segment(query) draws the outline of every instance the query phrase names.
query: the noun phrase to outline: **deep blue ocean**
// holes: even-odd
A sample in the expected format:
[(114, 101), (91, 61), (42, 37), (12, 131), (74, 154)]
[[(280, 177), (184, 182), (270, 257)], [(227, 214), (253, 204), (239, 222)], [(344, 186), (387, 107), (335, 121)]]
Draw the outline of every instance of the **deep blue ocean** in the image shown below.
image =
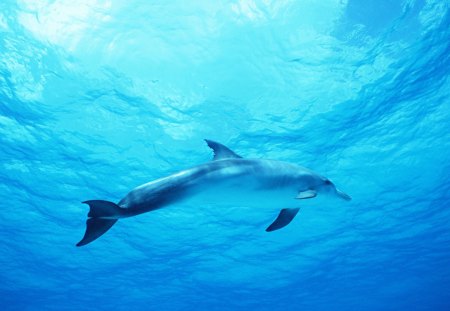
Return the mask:
[[(444, 0), (322, 0), (277, 1), (236, 0), (228, 1), (2, 0), (0, 10), (0, 310), (300, 310), (304, 311), (415, 310), (450, 311), (450, 1)], [(350, 202), (331, 200), (326, 205), (310, 199), (289, 226), (274, 232), (264, 232), (283, 206), (263, 211), (246, 206), (221, 206), (225, 194), (217, 192), (217, 205), (192, 206), (179, 204), (118, 222), (108, 233), (87, 246), (74, 246), (84, 235), (88, 206), (80, 202), (97, 198), (117, 202), (136, 186), (211, 160), (212, 152), (204, 142), (205, 137), (223, 143), (244, 157), (283, 160), (309, 168), (331, 179), (354, 199)]]

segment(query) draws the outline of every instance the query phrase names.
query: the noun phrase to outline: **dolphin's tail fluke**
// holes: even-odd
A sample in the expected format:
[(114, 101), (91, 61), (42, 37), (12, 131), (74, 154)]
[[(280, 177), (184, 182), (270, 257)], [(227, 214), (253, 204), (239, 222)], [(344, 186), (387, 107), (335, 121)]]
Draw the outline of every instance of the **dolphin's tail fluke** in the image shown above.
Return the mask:
[(87, 244), (95, 240), (108, 231), (117, 221), (117, 219), (90, 218), (89, 218), (86, 223), (86, 229), (85, 234), (82, 240), (75, 245), (78, 246), (82, 246)]
[(86, 223), (86, 230), (84, 236), (82, 240), (75, 245), (77, 246), (82, 246), (87, 244), (95, 240), (101, 236), (109, 230), (117, 221), (123, 214), (124, 209), (115, 204), (111, 202), (99, 200), (92, 200), (83, 202), (89, 205), (90, 209), (88, 216), (89, 217)]

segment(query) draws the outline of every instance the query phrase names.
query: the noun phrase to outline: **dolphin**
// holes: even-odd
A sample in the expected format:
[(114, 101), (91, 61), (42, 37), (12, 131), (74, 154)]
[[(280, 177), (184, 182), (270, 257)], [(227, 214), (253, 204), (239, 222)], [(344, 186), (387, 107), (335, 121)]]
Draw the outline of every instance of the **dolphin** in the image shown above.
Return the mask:
[(83, 246), (97, 239), (109, 230), (119, 219), (131, 217), (152, 211), (177, 203), (193, 201), (197, 204), (204, 202), (219, 202), (229, 204), (245, 204), (252, 203), (259, 208), (281, 208), (277, 217), (266, 229), (267, 233), (287, 226), (299, 212), (299, 200), (315, 198), (319, 194), (330, 194), (346, 200), (351, 200), (350, 196), (339, 190), (335, 186), (330, 180), (306, 168), (289, 163), (279, 161), (262, 159), (247, 159), (243, 158), (222, 144), (211, 140), (205, 139), (208, 146), (213, 150), (214, 156), (212, 161), (179, 172), (150, 182), (137, 187), (130, 192), (116, 204), (112, 202), (101, 200), (90, 200), (82, 202), (90, 206), (84, 237), (75, 245)]

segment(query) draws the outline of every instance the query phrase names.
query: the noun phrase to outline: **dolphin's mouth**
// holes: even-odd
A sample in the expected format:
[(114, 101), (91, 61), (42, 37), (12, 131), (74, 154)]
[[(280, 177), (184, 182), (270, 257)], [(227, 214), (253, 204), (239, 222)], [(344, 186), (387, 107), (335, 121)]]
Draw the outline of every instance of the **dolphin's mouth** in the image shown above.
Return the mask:
[(338, 196), (347, 201), (350, 201), (352, 198), (347, 194), (337, 189), (336, 188), (336, 192)]

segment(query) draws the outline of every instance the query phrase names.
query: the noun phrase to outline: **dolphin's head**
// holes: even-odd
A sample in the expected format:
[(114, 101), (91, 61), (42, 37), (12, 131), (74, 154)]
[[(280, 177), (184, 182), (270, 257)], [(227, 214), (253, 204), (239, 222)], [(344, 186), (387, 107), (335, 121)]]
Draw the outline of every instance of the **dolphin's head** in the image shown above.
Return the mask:
[(336, 188), (336, 187), (333, 182), (326, 178), (324, 178), (322, 183), (317, 186), (317, 188), (320, 192), (332, 194), (337, 196), (347, 201), (351, 201), (351, 197), (347, 194)]

